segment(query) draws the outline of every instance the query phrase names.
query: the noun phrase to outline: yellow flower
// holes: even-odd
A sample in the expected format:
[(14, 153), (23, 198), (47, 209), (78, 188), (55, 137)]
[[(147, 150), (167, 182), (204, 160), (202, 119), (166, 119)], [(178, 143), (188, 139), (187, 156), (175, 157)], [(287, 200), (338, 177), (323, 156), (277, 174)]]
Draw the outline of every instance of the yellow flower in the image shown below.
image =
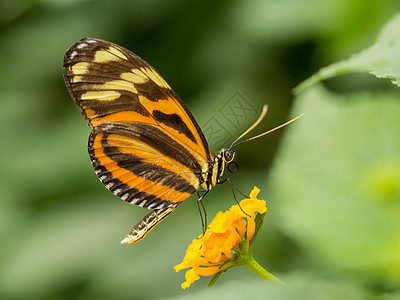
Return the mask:
[(193, 240), (189, 246), (182, 263), (175, 266), (177, 272), (183, 269), (190, 268), (186, 272), (185, 277), (186, 281), (180, 286), (184, 289), (188, 287), (195, 281), (199, 279), (199, 275), (208, 276), (217, 275), (231, 267), (238, 265), (246, 265), (243, 260), (239, 261), (239, 257), (253, 258), (248, 252), (250, 246), (250, 242), (256, 233), (256, 213), (265, 215), (267, 209), (265, 201), (257, 199), (257, 195), (261, 191), (255, 186), (249, 198), (241, 201), (240, 205), (233, 205), (227, 212), (219, 212), (210, 224), (204, 234)]

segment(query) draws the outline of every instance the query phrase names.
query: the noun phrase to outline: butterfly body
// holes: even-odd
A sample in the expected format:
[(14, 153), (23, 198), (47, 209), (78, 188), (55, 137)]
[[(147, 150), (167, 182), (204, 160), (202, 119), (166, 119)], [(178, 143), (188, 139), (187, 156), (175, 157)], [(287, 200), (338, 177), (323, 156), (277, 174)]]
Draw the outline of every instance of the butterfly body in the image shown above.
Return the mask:
[(71, 96), (92, 129), (88, 143), (88, 149), (92, 165), (101, 182), (112, 192), (126, 202), (154, 210), (137, 223), (122, 243), (133, 243), (139, 241), (157, 224), (177, 208), (179, 204), (195, 192), (201, 185), (207, 193), (212, 187), (221, 182), (226, 164), (234, 160), (234, 149), (221, 149), (214, 158), (211, 154), (207, 142), (197, 123), (187, 107), (154, 68), (132, 52), (115, 44), (97, 39), (82, 39), (66, 52), (63, 65), (66, 70), (64, 79)]

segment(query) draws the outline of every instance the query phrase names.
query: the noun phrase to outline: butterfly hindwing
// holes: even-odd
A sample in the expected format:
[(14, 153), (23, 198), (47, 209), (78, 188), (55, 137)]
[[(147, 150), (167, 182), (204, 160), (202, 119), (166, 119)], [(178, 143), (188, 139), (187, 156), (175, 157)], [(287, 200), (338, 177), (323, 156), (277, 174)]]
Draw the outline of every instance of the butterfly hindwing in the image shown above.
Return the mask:
[(199, 183), (199, 178), (194, 174), (200, 167), (195, 161), (190, 152), (156, 127), (147, 124), (137, 123), (115, 123), (103, 123), (92, 131), (89, 140), (89, 153), (96, 172), (100, 179), (107, 188), (127, 202), (150, 208), (163, 208), (184, 200), (197, 190)]
[(66, 70), (64, 77), (67, 87), (73, 99), (93, 129), (88, 141), (88, 148), (92, 163), (99, 178), (107, 188), (127, 202), (149, 208), (162, 209), (173, 207), (193, 194), (204, 180), (203, 176), (212, 158), (208, 145), (196, 121), (186, 106), (158, 73), (147, 63), (129, 50), (112, 43), (96, 39), (83, 39), (68, 50), (64, 58), (64, 66)]

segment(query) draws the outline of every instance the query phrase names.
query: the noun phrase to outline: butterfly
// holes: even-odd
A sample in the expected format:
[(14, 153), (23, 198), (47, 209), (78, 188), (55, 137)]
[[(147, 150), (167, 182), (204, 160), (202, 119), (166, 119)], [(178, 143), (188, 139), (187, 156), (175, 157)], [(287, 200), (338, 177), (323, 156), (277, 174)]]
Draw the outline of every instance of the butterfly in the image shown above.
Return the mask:
[[(81, 40), (68, 49), (65, 55), (63, 65), (65, 69), (64, 80), (70, 95), (92, 129), (88, 141), (88, 150), (91, 162), (97, 175), (106, 188), (126, 202), (153, 210), (139, 221), (121, 242), (129, 244), (137, 242), (172, 212), (186, 199), (203, 186), (204, 191), (203, 198), (215, 185), (226, 181), (221, 178), (227, 164), (233, 163), (235, 155), (234, 143), (257, 125), (266, 112), (266, 105), (258, 121), (243, 134), (228, 148), (220, 150), (213, 158), (204, 135), (193, 116), (185, 104), (153, 67), (138, 56), (125, 48), (107, 41), (91, 38)], [(282, 127), (290, 121), (272, 130)]]

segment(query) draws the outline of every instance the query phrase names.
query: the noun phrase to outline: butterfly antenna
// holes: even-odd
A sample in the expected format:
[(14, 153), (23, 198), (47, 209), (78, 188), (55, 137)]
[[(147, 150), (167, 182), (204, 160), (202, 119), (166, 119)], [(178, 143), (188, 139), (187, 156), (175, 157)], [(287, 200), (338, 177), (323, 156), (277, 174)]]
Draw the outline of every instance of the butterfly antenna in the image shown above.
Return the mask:
[(251, 130), (256, 126), (257, 126), (259, 122), (263, 119), (267, 110), (266, 105), (264, 105), (263, 111), (257, 121), (243, 134), (237, 139), (233, 142), (230, 148), (233, 148), (243, 143), (256, 139), (268, 134), (281, 128), (293, 122), (303, 116), (305, 114), (302, 114), (278, 126), (272, 129), (260, 134), (246, 140), (236, 143), (237, 141)]
[(247, 134), (259, 124), (265, 116), (268, 110), (268, 106), (266, 103), (263, 107), (263, 109), (260, 116), (255, 123), (251, 126), (242, 134), (231, 144), (230, 148), (232, 148), (236, 146), (235, 143)]

